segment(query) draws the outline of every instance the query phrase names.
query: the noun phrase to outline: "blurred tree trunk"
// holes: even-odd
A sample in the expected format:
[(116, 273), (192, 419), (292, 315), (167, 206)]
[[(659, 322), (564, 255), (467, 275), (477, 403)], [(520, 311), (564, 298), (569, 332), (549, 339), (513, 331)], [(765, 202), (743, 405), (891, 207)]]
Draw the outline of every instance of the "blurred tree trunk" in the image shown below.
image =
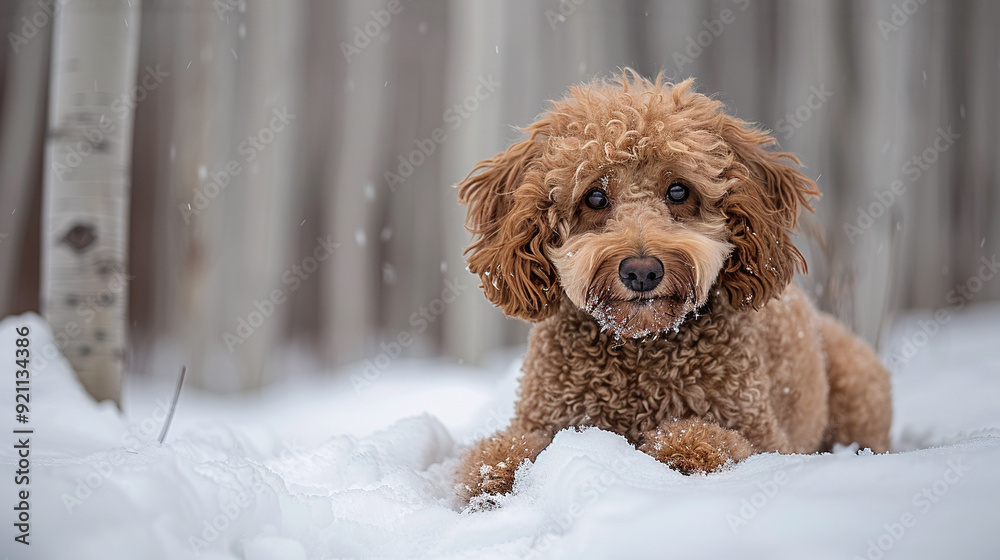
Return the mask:
[[(188, 365), (189, 382), (199, 387), (221, 389), (211, 384), (220, 377), (220, 366), (210, 359), (225, 328), (218, 304), (230, 293), (218, 290), (224, 251), (220, 246), (227, 233), (222, 228), (223, 201), (214, 201), (210, 205), (204, 195), (210, 172), (221, 172), (230, 157), (233, 127), (232, 92), (237, 89), (238, 79), (234, 57), (229, 54), (237, 48), (236, 11), (226, 12), (226, 19), (221, 18), (211, 3), (203, 3), (190, 10), (178, 12), (173, 65), (178, 70), (176, 81), (170, 84), (172, 96), (183, 100), (183, 108), (179, 102), (168, 129), (170, 166), (166, 180), (177, 201), (169, 205), (169, 214), (164, 221), (177, 245), (169, 252), (178, 266), (169, 269), (170, 282), (165, 283), (167, 291), (162, 312), (166, 315), (169, 330), (177, 334), (183, 358)], [(219, 198), (230, 195), (213, 191)]]
[[(233, 176), (228, 192), (220, 195), (219, 205), (225, 230), (217, 245), (226, 249), (220, 264), (222, 275), (214, 293), (226, 293), (219, 308), (224, 331), (232, 336), (213, 333), (214, 339), (223, 343), (238, 373), (238, 383), (231, 388), (214, 383), (208, 387), (224, 390), (253, 391), (262, 387), (266, 365), (284, 328), (287, 309), (285, 302), (287, 285), (282, 283), (282, 272), (302, 257), (290, 255), (293, 237), (301, 221), (293, 213), (301, 199), (301, 182), (296, 175), (295, 146), (300, 119), (310, 117), (301, 112), (299, 89), (303, 39), (301, 29), (304, 24), (304, 3), (297, 1), (251, 3), (244, 12), (229, 16), (229, 21), (237, 26), (237, 87), (231, 101), (237, 116), (230, 159), (246, 170)], [(239, 283), (224, 283), (231, 278), (241, 278)], [(247, 325), (250, 329), (249, 336), (244, 336)]]
[[(5, 124), (0, 131), (0, 206), (3, 210), (0, 232), (0, 317), (17, 311), (17, 284), (24, 270), (24, 254), (34, 252), (25, 243), (38, 177), (39, 148), (45, 124), (44, 104), (38, 102), (39, 92), (45, 92), (47, 60), (51, 57), (49, 50), (51, 26), (43, 26), (32, 39), (12, 46), (4, 62), (4, 90), (0, 107), (0, 123)], [(18, 23), (34, 15), (39, 7), (33, 3), (20, 3), (13, 19)], [(19, 26), (14, 25), (15, 32), (20, 32)]]
[(43, 217), (41, 306), (62, 351), (73, 366), (83, 385), (95, 399), (119, 401), (126, 354), (127, 253), (132, 125), (135, 106), (162, 77), (152, 68), (136, 87), (140, 0), (69, 0), (58, 4), (53, 31), (49, 115), (50, 131), (46, 149)]
[(273, 300), (275, 292), (286, 288), (281, 275), (298, 257), (290, 250), (301, 219), (295, 215), (301, 191), (295, 163), (295, 144), (301, 116), (299, 88), (304, 39), (299, 29), (307, 19), (303, 1), (288, 2), (196, 4), (166, 23), (176, 26), (177, 45), (163, 55), (171, 58), (177, 77), (169, 86), (174, 97), (185, 100), (173, 112), (168, 137), (170, 166), (165, 175), (172, 199), (162, 220), (171, 233), (166, 251), (179, 265), (169, 271), (164, 307), (194, 386), (218, 392), (240, 392), (259, 388), (274, 346), (285, 330), (285, 292)]
[[(378, 124), (388, 102), (388, 73), (390, 54), (387, 49), (372, 47), (344, 68), (345, 90), (333, 126), (338, 139), (334, 142), (326, 173), (327, 187), (323, 201), (324, 219), (332, 236), (340, 245), (331, 258), (324, 263), (321, 275), (323, 295), (323, 326), (326, 358), (332, 363), (342, 363), (363, 358), (371, 348), (378, 300), (382, 291), (377, 250), (381, 226), (378, 215), (370, 202), (376, 195), (374, 177), (381, 177), (384, 158), (381, 148), (386, 144), (388, 131)], [(371, 12), (386, 5), (376, 0), (344, 3), (343, 17), (336, 28), (337, 35), (350, 37), (350, 22), (364, 22)], [(365, 184), (372, 181), (366, 194)]]

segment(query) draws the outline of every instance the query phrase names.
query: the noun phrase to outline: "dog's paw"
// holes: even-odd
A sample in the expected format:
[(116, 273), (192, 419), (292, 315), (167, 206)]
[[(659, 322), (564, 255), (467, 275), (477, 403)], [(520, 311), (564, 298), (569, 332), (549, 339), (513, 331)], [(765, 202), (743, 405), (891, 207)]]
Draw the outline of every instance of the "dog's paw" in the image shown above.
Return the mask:
[(491, 509), (496, 506), (496, 500), (489, 497), (510, 493), (513, 488), (516, 470), (525, 461), (532, 461), (551, 439), (544, 434), (536, 432), (526, 434), (514, 435), (502, 433), (480, 441), (471, 448), (462, 459), (458, 472), (456, 488), (461, 496), (477, 509)]
[(689, 419), (666, 423), (661, 427), (644, 435), (640, 450), (648, 454), (672, 468), (684, 474), (707, 473), (720, 470), (750, 456), (753, 452), (752, 444), (743, 436), (737, 432), (700, 419)]

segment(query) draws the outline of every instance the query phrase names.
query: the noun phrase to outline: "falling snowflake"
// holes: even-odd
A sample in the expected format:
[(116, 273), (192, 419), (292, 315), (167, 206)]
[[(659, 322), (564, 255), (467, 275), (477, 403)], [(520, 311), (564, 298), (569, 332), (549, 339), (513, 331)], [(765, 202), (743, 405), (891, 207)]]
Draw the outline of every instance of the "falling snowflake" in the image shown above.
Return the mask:
[(392, 286), (396, 283), (397, 277), (395, 269), (390, 263), (384, 262), (382, 265), (382, 278), (383, 284)]

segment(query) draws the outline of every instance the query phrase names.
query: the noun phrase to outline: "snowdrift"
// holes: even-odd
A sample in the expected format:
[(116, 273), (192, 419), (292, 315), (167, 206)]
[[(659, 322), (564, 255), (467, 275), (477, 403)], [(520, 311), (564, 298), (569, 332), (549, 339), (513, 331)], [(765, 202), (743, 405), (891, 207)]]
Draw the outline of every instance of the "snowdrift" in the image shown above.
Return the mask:
[[(329, 377), (299, 376), (257, 395), (236, 400), (212, 396), (186, 388), (165, 444), (156, 441), (173, 389), (168, 381), (141, 380), (126, 387), (125, 413), (88, 399), (64, 359), (52, 352), (51, 333), (36, 315), (11, 316), (0, 323), (0, 426), (7, 435), (0, 451), (1, 555), (13, 558), (144, 559), (279, 559), (387, 557), (454, 558), (995, 558), (1000, 556), (1000, 539), (993, 533), (1000, 496), (1000, 359), (995, 348), (1000, 307), (967, 311), (932, 336), (894, 372), (894, 453), (882, 455), (846, 448), (815, 456), (760, 454), (721, 474), (684, 477), (634, 449), (622, 437), (595, 429), (561, 432), (533, 465), (518, 471), (517, 490), (495, 511), (469, 513), (454, 498), (451, 475), (461, 446), (502, 426), (511, 413), (518, 364), (493, 371), (436, 362), (396, 361), (370, 385), (358, 388), (349, 380), (361, 367)], [(30, 401), (26, 424), (17, 421), (15, 347), (22, 327), (30, 329)], [(898, 330), (890, 350), (899, 351), (918, 327), (915, 319)], [(28, 508), (17, 509), (21, 491), (29, 491)], [(14, 541), (26, 527), (30, 546)], [(27, 481), (15, 484), (25, 458)], [(27, 527), (14, 525), (27, 510)]]

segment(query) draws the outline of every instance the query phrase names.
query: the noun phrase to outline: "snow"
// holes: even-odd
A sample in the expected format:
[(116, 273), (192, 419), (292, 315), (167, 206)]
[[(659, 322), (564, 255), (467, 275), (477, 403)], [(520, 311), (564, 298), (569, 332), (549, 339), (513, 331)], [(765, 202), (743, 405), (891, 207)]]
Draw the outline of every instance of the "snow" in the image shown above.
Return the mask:
[[(453, 495), (451, 475), (462, 445), (502, 427), (511, 414), (518, 364), (483, 369), (431, 361), (396, 360), (367, 385), (354, 387), (350, 375), (361, 375), (364, 363), (326, 377), (299, 374), (257, 395), (234, 399), (202, 393), (186, 386), (165, 444), (156, 443), (175, 380), (146, 378), (126, 386), (125, 412), (89, 401), (62, 358), (43, 359), (50, 336), (42, 320), (29, 314), (0, 321), (0, 405), (0, 421), (5, 429), (31, 427), (30, 547), (13, 542), (17, 460), (12, 433), (0, 447), (0, 558), (274, 559), (382, 557), (482, 558), (986, 558), (1000, 555), (993, 528), (1000, 489), (996, 466), (1000, 456), (1000, 363), (994, 348), (1000, 305), (957, 312), (894, 376), (894, 453), (882, 455), (847, 448), (812, 456), (768, 454), (754, 456), (726, 472), (685, 478), (634, 449), (621, 436), (595, 429), (562, 431), (534, 463), (518, 470), (515, 494), (501, 498), (498, 510), (468, 513)], [(32, 355), (30, 423), (16, 425), (13, 408), (15, 327), (29, 326)], [(894, 350), (923, 316), (913, 316), (897, 330), (887, 349)]]

